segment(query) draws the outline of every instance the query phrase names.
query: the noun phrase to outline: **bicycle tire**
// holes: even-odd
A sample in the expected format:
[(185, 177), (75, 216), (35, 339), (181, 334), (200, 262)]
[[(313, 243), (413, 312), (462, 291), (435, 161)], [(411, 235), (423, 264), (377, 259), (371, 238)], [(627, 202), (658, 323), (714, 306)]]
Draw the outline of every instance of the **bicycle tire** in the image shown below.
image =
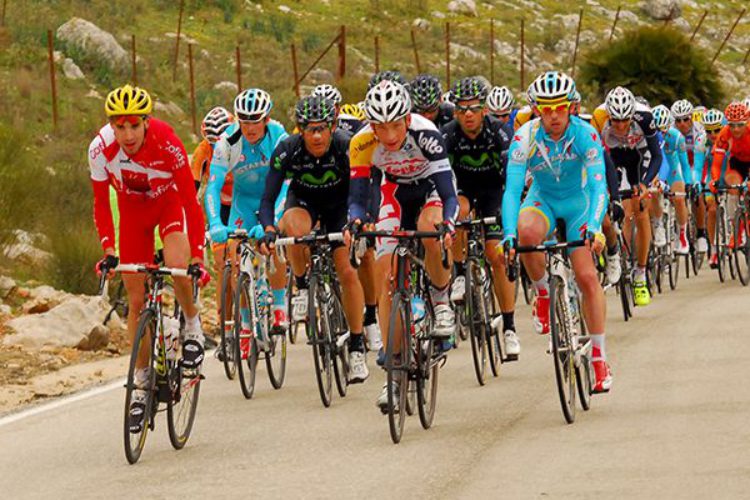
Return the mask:
[(237, 368), (234, 356), (234, 345), (233, 336), (234, 332), (233, 313), (233, 291), (231, 287), (232, 271), (231, 266), (225, 266), (222, 272), (222, 286), (220, 300), (220, 307), (219, 311), (221, 343), (219, 347), (221, 353), (224, 370), (226, 376), (230, 381), (235, 379)]
[[(396, 292), (391, 303), (391, 310), (388, 337), (386, 349), (386, 360), (385, 365), (387, 376), (387, 411), (390, 435), (393, 442), (397, 445), (402, 438), (406, 414), (406, 402), (408, 393), (410, 357), (410, 349), (405, 341), (410, 338), (411, 324), (411, 304), (408, 298), (403, 297), (400, 292)], [(398, 401), (394, 392), (395, 383), (399, 386)], [(400, 353), (400, 359), (396, 360), (394, 355), (396, 352)], [(399, 322), (401, 327), (398, 332)]]
[(313, 274), (310, 278), (308, 297), (309, 297), (308, 308), (307, 335), (312, 345), (312, 350), (314, 361), (316, 378), (320, 399), (325, 408), (330, 407), (332, 400), (333, 374), (329, 316), (325, 302), (319, 289), (318, 277)]
[[(124, 418), (124, 448), (127, 461), (131, 464), (135, 464), (141, 456), (149, 432), (153, 427), (154, 405), (158, 406), (158, 401), (155, 400), (155, 385), (156, 373), (154, 355), (154, 336), (157, 332), (156, 315), (154, 311), (147, 308), (142, 311), (132, 346), (126, 385), (126, 390)], [(129, 426), (129, 410), (133, 392), (136, 388), (135, 379), (136, 363), (143, 339), (150, 337), (146, 343), (149, 347), (149, 359), (148, 363), (149, 377), (146, 387), (146, 397), (143, 428), (140, 433), (131, 433)]]
[(339, 337), (347, 332), (348, 328), (343, 311), (343, 307), (338, 290), (334, 290), (334, 310), (332, 314), (333, 321), (331, 321), (333, 346), (334, 353), (332, 357), (334, 372), (334, 376), (338, 394), (342, 397), (347, 396), (348, 384), (347, 374), (349, 370), (348, 367), (349, 338), (339, 347), (338, 342)]
[(289, 323), (289, 331), (288, 329), (289, 341), (292, 344), (296, 344), (297, 340), (297, 331), (299, 323), (294, 321), (293, 316), (293, 309), (292, 300), (295, 288), (294, 283), (294, 276), (290, 272), (287, 280), (286, 301), (286, 312)]
[(263, 351), (264, 358), (269, 380), (274, 390), (278, 390), (282, 388), (285, 380), (287, 357), (287, 333), (284, 329), (274, 330), (273, 321), (273, 312), (270, 304), (264, 304), (261, 309), (263, 318), (262, 319), (267, 337), (267, 349)]
[(249, 316), (248, 320), (251, 328), (253, 328), (253, 309), (249, 291), (249, 283), (250, 277), (247, 273), (241, 272), (238, 278), (235, 294), (234, 307), (234, 347), (237, 370), (241, 391), (246, 399), (251, 399), (254, 393), (257, 372), (258, 350), (254, 332), (244, 335), (249, 343), (247, 351), (245, 363), (242, 362), (242, 319), (241, 315), (243, 300), (245, 301)]
[(472, 260), (468, 260), (466, 264), (465, 280), (466, 288), (464, 309), (468, 328), (472, 354), (473, 364), (477, 381), (481, 387), (486, 384), (486, 373), (488, 361), (487, 344), (487, 336), (485, 330), (485, 323), (482, 317), (480, 302), (483, 300), (483, 292), (481, 286), (477, 279), (479, 271), (477, 269), (477, 263)]
[(575, 420), (575, 388), (574, 357), (570, 349), (572, 344), (571, 333), (568, 328), (568, 321), (566, 317), (570, 313), (566, 304), (564, 289), (566, 285), (559, 276), (552, 276), (550, 282), (550, 330), (557, 388), (562, 411), (566, 422), (571, 425)]
[(716, 236), (717, 267), (720, 282), (724, 283), (727, 276), (726, 262), (727, 258), (727, 249), (725, 216), (725, 210), (723, 206), (719, 205), (716, 212)]
[[(200, 388), (202, 377), (200, 369), (196, 370), (185, 370), (178, 362), (173, 362), (170, 371), (170, 393), (171, 397), (167, 405), (167, 413), (168, 431), (171, 444), (176, 449), (182, 449), (189, 439), (194, 423), (200, 392)], [(185, 378), (186, 371), (191, 375)]]
[[(750, 282), (750, 237), (748, 237), (748, 231), (750, 222), (747, 211), (742, 206), (737, 212), (734, 225), (735, 231), (735, 242), (734, 255), (738, 278), (743, 286), (747, 286)], [(742, 239), (742, 233), (744, 233), (745, 244), (741, 246), (737, 243)]]
[(593, 384), (592, 379), (593, 373), (593, 368), (589, 356), (585, 354), (581, 356), (579, 365), (576, 366), (576, 383), (578, 390), (579, 401), (581, 408), (585, 411), (589, 411), (591, 407), (591, 399), (593, 391)]
[(425, 430), (431, 428), (434, 421), (437, 399), (437, 395), (439, 376), (439, 363), (434, 359), (435, 341), (429, 338), (424, 339), (417, 339), (417, 351), (419, 366), (416, 377), (417, 395), (417, 404), (420, 422), (422, 426)]

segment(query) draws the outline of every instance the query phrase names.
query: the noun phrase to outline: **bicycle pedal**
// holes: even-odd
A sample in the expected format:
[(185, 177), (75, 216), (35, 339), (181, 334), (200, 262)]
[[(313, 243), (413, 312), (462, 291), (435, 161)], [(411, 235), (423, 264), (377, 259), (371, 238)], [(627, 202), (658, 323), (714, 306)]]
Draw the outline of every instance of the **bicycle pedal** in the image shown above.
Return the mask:
[(506, 355), (503, 359), (502, 361), (505, 362), (513, 362), (518, 360), (520, 356), (516, 355)]

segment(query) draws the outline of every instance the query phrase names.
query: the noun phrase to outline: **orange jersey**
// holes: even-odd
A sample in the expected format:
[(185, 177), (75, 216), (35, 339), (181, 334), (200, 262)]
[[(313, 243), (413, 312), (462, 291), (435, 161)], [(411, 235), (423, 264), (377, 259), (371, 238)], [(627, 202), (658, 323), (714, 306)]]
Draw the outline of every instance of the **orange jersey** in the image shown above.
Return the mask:
[(717, 180), (720, 175), (723, 162), (727, 153), (733, 158), (741, 162), (746, 163), (750, 162), (750, 127), (747, 127), (743, 135), (740, 139), (733, 138), (730, 131), (730, 127), (726, 124), (721, 130), (719, 135), (713, 147), (713, 158), (711, 168), (711, 176), (713, 180)]
[[(210, 166), (213, 153), (213, 149), (208, 141), (204, 139), (195, 150), (192, 157), (191, 169), (194, 180), (199, 183), (201, 194), (205, 188), (210, 172)], [(222, 190), (220, 199), (222, 205), (230, 205), (232, 200), (232, 195), (233, 179), (230, 172), (226, 178)]]

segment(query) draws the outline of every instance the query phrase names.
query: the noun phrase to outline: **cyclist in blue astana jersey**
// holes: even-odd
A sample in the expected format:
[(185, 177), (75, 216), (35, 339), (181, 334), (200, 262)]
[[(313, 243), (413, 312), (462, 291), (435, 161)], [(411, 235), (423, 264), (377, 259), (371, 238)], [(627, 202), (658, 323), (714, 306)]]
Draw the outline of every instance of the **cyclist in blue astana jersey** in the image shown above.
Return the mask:
[[(583, 293), (584, 313), (592, 341), (592, 357), (596, 377), (595, 392), (605, 392), (610, 389), (612, 380), (605, 352), (605, 299), (590, 252), (602, 253), (605, 239), (601, 227), (608, 201), (603, 147), (595, 133), (581, 120), (569, 116), (571, 101), (576, 90), (574, 81), (565, 74), (552, 71), (540, 75), (531, 86), (529, 94), (536, 112), (541, 116), (529, 121), (516, 132), (508, 154), (506, 190), (503, 198), (502, 216), (505, 233), (504, 243), (509, 257), (514, 259), (516, 240), (522, 245), (537, 245), (552, 236), (557, 220), (563, 220), (566, 228), (566, 240), (572, 241), (584, 238), (588, 240), (586, 248), (572, 251), (570, 257), (577, 283)], [(549, 277), (546, 272), (544, 256), (539, 253), (523, 254), (523, 263), (537, 290), (534, 322), (538, 333), (549, 333)], [(521, 197), (527, 170), (531, 172), (533, 183), (526, 199), (521, 206)]]
[[(655, 124), (663, 136), (663, 140), (661, 145), (664, 159), (659, 172), (659, 180), (667, 186), (674, 193), (684, 193), (686, 185), (693, 185), (693, 172), (690, 167), (684, 137), (673, 125), (673, 118), (669, 109), (663, 105), (658, 105), (652, 109)], [(688, 215), (686, 201), (684, 197), (672, 199), (680, 229), (679, 239), (675, 242), (675, 253), (684, 255), (689, 252), (689, 244), (687, 238), (687, 229)], [(655, 217), (661, 218), (663, 212), (659, 196), (652, 198), (651, 214)]]
[[(216, 144), (210, 168), (210, 176), (205, 197), (205, 202), (211, 240), (215, 243), (225, 243), (231, 229), (240, 228), (248, 230), (254, 238), (262, 238), (263, 232), (256, 215), (259, 209), (272, 154), (279, 142), (288, 136), (282, 124), (270, 119), (272, 100), (268, 93), (259, 89), (247, 89), (237, 96), (234, 103), (235, 114), (238, 121), (229, 127)], [(285, 296), (286, 288), (285, 284), (286, 268), (276, 261), (275, 271), (269, 279), (274, 297), (274, 328), (286, 329)], [(220, 217), (220, 195), (226, 175), (232, 172), (234, 183), (231, 209), (227, 225), (223, 224)], [(248, 322), (247, 311), (243, 311), (243, 323)], [(234, 248), (230, 248), (230, 254), (234, 256)], [(286, 197), (283, 191), (279, 198)]]

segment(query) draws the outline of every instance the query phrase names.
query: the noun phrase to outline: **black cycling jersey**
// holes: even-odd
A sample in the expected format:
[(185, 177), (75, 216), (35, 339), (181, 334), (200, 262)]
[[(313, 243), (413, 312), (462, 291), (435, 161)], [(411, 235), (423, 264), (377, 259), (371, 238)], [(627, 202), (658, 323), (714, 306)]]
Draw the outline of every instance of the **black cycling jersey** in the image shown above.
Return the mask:
[(433, 121), (438, 128), (441, 128), (453, 120), (454, 105), (446, 102), (442, 102), (439, 106), (437, 115)]

